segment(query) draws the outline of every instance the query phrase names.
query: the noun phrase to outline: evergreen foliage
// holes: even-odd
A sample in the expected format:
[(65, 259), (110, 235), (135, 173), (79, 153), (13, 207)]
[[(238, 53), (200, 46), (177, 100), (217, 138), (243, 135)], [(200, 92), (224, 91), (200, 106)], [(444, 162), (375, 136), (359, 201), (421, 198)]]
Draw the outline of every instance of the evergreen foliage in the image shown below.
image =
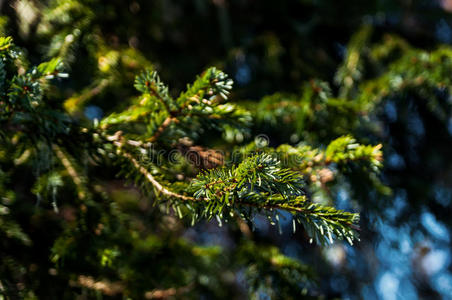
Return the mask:
[[(294, 232), (297, 223), (302, 224), (311, 238), (320, 243), (333, 242), (333, 237), (347, 240), (351, 245), (357, 236), (358, 215), (315, 203), (307, 198), (302, 173), (294, 169), (282, 168), (279, 160), (266, 153), (244, 156), (239, 164), (202, 171), (198, 175), (192, 170), (193, 182), (181, 182), (161, 166), (172, 162), (160, 163), (153, 161), (152, 154), (160, 148), (171, 147), (177, 149), (177, 142), (184, 138), (196, 139), (203, 128), (208, 125), (217, 130), (224, 131), (234, 129), (246, 134), (245, 127), (250, 120), (250, 114), (245, 110), (220, 101), (226, 99), (233, 82), (222, 72), (212, 67), (204, 72), (177, 100), (173, 99), (155, 71), (145, 71), (135, 79), (135, 88), (143, 94), (133, 104), (122, 112), (113, 114), (93, 124), (90, 128), (82, 127), (65, 112), (47, 107), (45, 100), (46, 82), (57, 77), (65, 77), (59, 59), (54, 59), (18, 74), (21, 61), (10, 38), (2, 38), (2, 55), (5, 65), (14, 66), (5, 76), (6, 101), (2, 102), (5, 114), (2, 119), (2, 138), (5, 142), (4, 151), (21, 141), (21, 151), (15, 151), (17, 157), (13, 166), (9, 165), (4, 171), (14, 172), (15, 165), (39, 163), (35, 170), (36, 180), (30, 191), (36, 195), (38, 207), (42, 199), (50, 202), (55, 212), (59, 214), (58, 191), (66, 186), (76, 191), (83, 210), (87, 210), (85, 202), (93, 204), (97, 187), (91, 186), (82, 169), (84, 157), (92, 157), (99, 165), (113, 160), (137, 186), (148, 186), (147, 190), (153, 193), (157, 204), (169, 205), (178, 216), (190, 215), (193, 222), (202, 218), (211, 219), (214, 215), (220, 222), (237, 216), (252, 223), (255, 213), (264, 212), (272, 224), (280, 224), (280, 210), (286, 210), (293, 214)], [(57, 239), (53, 248), (52, 262), (62, 266), (84, 253), (73, 241), (72, 225), (65, 234)], [(359, 147), (345, 157), (340, 148), (331, 144), (327, 150), (327, 159), (335, 162), (349, 158), (367, 159), (365, 147)], [(7, 237), (20, 239), (27, 246), (30, 240), (17, 223), (2, 224), (2, 230)], [(112, 248), (99, 248), (100, 266), (111, 267), (120, 252), (117, 245)], [(100, 224), (122, 221), (121, 212), (101, 212), (101, 215), (113, 213)], [(302, 267), (295, 267), (293, 271), (304, 279)], [(118, 240), (120, 232), (116, 232), (108, 239)], [(8, 206), (2, 206), (5, 216), (8, 221)], [(81, 142), (75, 154), (72, 146)], [(115, 293), (115, 288), (110, 287), (106, 293)], [(279, 254), (277, 261), (288, 259)], [(176, 191), (169, 190), (172, 184), (176, 187)], [(179, 193), (182, 189), (191, 193)], [(134, 264), (133, 256), (128, 263)]]
[[(313, 53), (298, 58), (293, 70), (279, 71), (282, 52), (278, 39), (270, 33), (254, 43), (264, 44), (266, 61), (258, 69), (272, 76), (261, 90), (258, 83), (251, 83), (258, 101), (243, 101), (243, 83), (237, 75), (233, 79), (219, 68), (222, 64), (212, 59), (207, 62), (217, 66), (206, 69), (181, 91), (184, 84), (171, 61), (166, 65), (138, 49), (133, 38), (126, 45), (119, 41), (126, 32), (114, 32), (107, 24), (125, 19), (133, 27), (138, 26), (118, 9), (123, 4), (117, 1), (107, 4), (95, 0), (73, 1), (52, 0), (37, 4), (32, 0), (10, 7), (17, 15), (17, 28), (7, 28), (8, 17), (0, 19), (1, 33), (10, 32), (20, 44), (40, 44), (39, 50), (17, 47), (10, 36), (0, 36), (0, 299), (47, 299), (100, 298), (104, 299), (211, 298), (269, 297), (275, 299), (320, 298), (325, 295), (321, 269), (313, 266), (313, 259), (296, 259), (258, 235), (264, 219), (282, 235), (298, 235), (304, 244), (303, 252), (318, 252), (338, 244), (345, 249), (352, 249), (370, 234), (360, 235), (362, 219), (368, 227), (370, 212), (379, 215), (392, 191), (385, 175), (383, 155), (394, 151), (388, 139), (389, 132), (379, 120), (385, 105), (392, 101), (411, 101), (410, 97), (418, 99), (444, 131), (451, 119), (452, 107), (450, 102), (452, 50), (448, 45), (428, 50), (417, 48), (400, 36), (375, 32), (374, 26), (365, 25), (352, 36), (334, 77), (306, 80), (297, 92), (286, 83), (301, 82), (303, 69), (310, 78), (322, 72), (304, 66)], [(215, 234), (226, 232), (234, 238), (232, 242), (215, 240)], [(159, 27), (152, 23), (147, 36), (159, 36)], [(341, 192), (350, 195), (348, 205), (339, 205)], [(307, 29), (294, 21), (294, 30), (304, 36)], [(202, 241), (198, 230), (215, 232)], [(140, 11), (140, 4), (134, 1), (128, 9)], [(317, 7), (316, 1), (301, 1), (308, 7)], [(224, 30), (221, 43), (228, 44), (228, 33)], [(278, 77), (284, 85), (269, 88)], [(145, 9), (166, 3), (142, 4)], [(226, 8), (216, 3), (220, 14)], [(290, 51), (298, 52), (298, 46), (293, 44)]]

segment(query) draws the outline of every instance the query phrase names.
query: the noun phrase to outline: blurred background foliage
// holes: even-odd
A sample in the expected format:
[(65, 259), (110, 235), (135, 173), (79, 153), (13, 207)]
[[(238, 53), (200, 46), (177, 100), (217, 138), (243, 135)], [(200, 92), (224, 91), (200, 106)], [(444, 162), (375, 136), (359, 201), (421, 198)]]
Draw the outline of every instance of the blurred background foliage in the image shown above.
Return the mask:
[[(330, 184), (330, 196), (323, 188), (313, 189), (320, 200), (333, 201), (336, 207), (361, 212), (360, 242), (353, 246), (340, 243), (321, 248), (310, 243), (303, 231), (292, 232), (290, 216), (282, 223), (282, 234), (257, 217), (254, 232), (244, 223), (229, 223), (220, 228), (216, 222), (204, 222), (194, 226), (161, 212), (135, 188), (114, 177), (114, 167), (91, 169), (97, 195), (85, 204), (73, 199), (74, 190), (61, 189), (58, 197), (60, 204), (58, 216), (43, 203), (36, 209), (36, 194), (45, 193), (33, 179), (32, 171), (25, 166), (11, 174), (0, 174), (2, 236), (0, 247), (2, 285), (0, 291), (31, 299), (145, 298), (241, 298), (250, 296), (257, 299), (300, 297), (314, 297), (361, 299), (447, 299), (452, 297), (451, 233), (452, 223), (452, 99), (450, 95), (452, 84), (452, 0), (410, 0), (329, 1), (321, 0), (275, 1), (236, 0), (154, 1), (52, 0), (48, 1), (1, 1), (0, 33), (14, 37), (15, 42), (26, 54), (30, 66), (57, 56), (62, 58), (69, 77), (48, 90), (49, 105), (61, 106), (83, 125), (130, 105), (137, 93), (133, 88), (134, 77), (145, 67), (156, 69), (170, 88), (169, 94), (176, 95), (203, 70), (210, 66), (221, 68), (235, 80), (231, 101), (251, 110), (254, 122), (248, 137), (232, 131), (224, 137), (230, 144), (225, 145), (216, 131), (207, 131), (197, 139), (200, 145), (223, 147), (252, 141), (253, 135), (266, 134), (270, 145), (307, 143), (303, 155), (314, 157), (324, 150), (327, 158), (330, 141), (349, 133), (360, 141), (375, 145), (382, 143), (384, 160), (382, 172), (378, 177), (347, 164), (336, 167), (350, 176), (345, 180), (334, 169), (329, 173), (319, 166), (309, 179), (312, 186)], [(56, 187), (63, 185), (56, 169), (54, 176), (47, 179)], [(11, 164), (10, 158), (0, 153), (1, 164)]]

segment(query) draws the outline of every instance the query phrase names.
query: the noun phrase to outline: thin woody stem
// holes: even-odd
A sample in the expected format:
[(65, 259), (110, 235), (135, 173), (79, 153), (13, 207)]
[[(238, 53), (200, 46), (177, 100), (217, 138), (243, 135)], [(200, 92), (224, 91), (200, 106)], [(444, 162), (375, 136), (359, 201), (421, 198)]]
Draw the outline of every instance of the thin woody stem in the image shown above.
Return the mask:
[(87, 196), (81, 177), (78, 173), (68, 157), (66, 155), (60, 147), (53, 143), (52, 148), (56, 155), (63, 165), (72, 179), (77, 188), (77, 192), (79, 199), (84, 200)]
[(166, 129), (170, 124), (174, 122), (177, 123), (178, 121), (178, 119), (171, 115), (169, 115), (159, 127), (152, 137), (151, 137), (147, 140), (150, 142), (155, 142)]
[(129, 159), (137, 170), (154, 186), (156, 190), (167, 196), (176, 198), (188, 201), (196, 201), (199, 200), (192, 197), (191, 197), (178, 194), (171, 191), (162, 186), (143, 166), (139, 164), (139, 163), (130, 153), (124, 152), (122, 154), (125, 158)]
[(172, 113), (172, 111), (166, 102), (160, 94), (151, 86), (150, 89), (150, 93), (156, 97), (158, 99), (159, 99), (162, 104), (165, 108), (167, 112), (171, 115)]
[[(141, 165), (130, 153), (124, 152), (122, 154), (125, 158), (129, 159), (137, 170), (154, 186), (156, 190), (167, 196), (172, 197), (186, 201), (209, 201), (204, 198), (196, 198), (189, 196), (182, 195), (171, 191), (164, 187), (156, 180), (154, 176), (148, 172), (146, 168)], [(306, 210), (302, 208), (293, 207), (282, 205), (272, 205), (266, 204), (260, 205), (260, 203), (240, 202), (238, 204), (242, 205), (264, 209), (280, 209), (288, 211), (296, 212), (301, 213), (306, 213)]]

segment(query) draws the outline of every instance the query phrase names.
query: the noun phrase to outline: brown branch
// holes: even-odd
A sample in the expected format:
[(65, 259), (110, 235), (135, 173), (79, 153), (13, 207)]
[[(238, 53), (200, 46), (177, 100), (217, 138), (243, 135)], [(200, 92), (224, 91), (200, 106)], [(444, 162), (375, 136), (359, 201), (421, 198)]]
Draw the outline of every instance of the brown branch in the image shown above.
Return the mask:
[(125, 287), (119, 282), (112, 282), (105, 280), (96, 281), (93, 277), (81, 275), (77, 278), (77, 282), (72, 280), (69, 282), (70, 286), (79, 286), (94, 290), (99, 291), (103, 294), (109, 296), (115, 296), (122, 293)]
[[(169, 190), (163, 186), (149, 173), (147, 169), (140, 164), (130, 153), (124, 152), (121, 154), (126, 158), (130, 160), (134, 166), (155, 188), (159, 192), (167, 196), (176, 198), (185, 201), (190, 201), (197, 202), (202, 201), (206, 202), (210, 201), (206, 198), (197, 198), (190, 196), (182, 195)], [(284, 204), (268, 204), (264, 203), (242, 202), (237, 202), (238, 205), (253, 207), (260, 209), (268, 209), (266, 210), (279, 209), (296, 213), (309, 213), (309, 211), (304, 208), (291, 206)], [(325, 214), (319, 213), (316, 215), (322, 216)]]
[(139, 164), (139, 163), (130, 153), (124, 152), (122, 154), (125, 158), (129, 159), (137, 170), (154, 186), (157, 191), (165, 195), (187, 201), (195, 201), (199, 200), (192, 197), (178, 194), (171, 191), (162, 186), (143, 166)]
[(150, 92), (150, 94), (154, 95), (156, 98), (160, 100), (160, 101), (163, 105), (169, 114), (172, 115), (172, 111), (161, 95), (156, 91), (156, 89), (149, 85), (151, 83), (147, 81), (146, 84), (147, 87), (148, 85)]
[(72, 164), (70, 160), (66, 155), (61, 149), (60, 147), (54, 144), (53, 143), (52, 148), (56, 155), (63, 165), (72, 179), (77, 188), (77, 194), (79, 198), (79, 199), (83, 200), (86, 198), (87, 194), (84, 187), (81, 177), (78, 173), (75, 168)]
[[(186, 201), (210, 201), (205, 198), (196, 198), (189, 196), (182, 195), (171, 191), (164, 187), (141, 165), (139, 163), (130, 153), (124, 152), (121, 154), (126, 158), (130, 160), (134, 166), (156, 189), (158, 191), (167, 196), (177, 198)], [(306, 209), (294, 207), (290, 207), (283, 205), (273, 205), (261, 203), (239, 202), (240, 205), (242, 205), (264, 209), (282, 209), (287, 211), (291, 211), (301, 213), (306, 213)]]
[[(80, 275), (77, 279), (77, 281), (72, 280), (69, 282), (70, 286), (74, 286), (76, 287), (80, 286), (86, 288), (98, 291), (105, 295), (110, 296), (116, 296), (124, 292), (124, 286), (120, 281), (112, 282), (105, 280), (100, 280), (96, 281), (93, 277), (89, 276)], [(193, 288), (193, 283), (185, 286), (177, 288), (161, 289), (156, 289), (151, 291), (147, 291), (144, 295), (144, 299), (164, 299), (187, 293)]]
[(177, 288), (162, 289), (158, 289), (146, 292), (145, 294), (145, 298), (148, 299), (164, 299), (186, 293), (192, 289), (193, 284), (189, 284), (189, 285)]
[(169, 115), (159, 127), (152, 137), (148, 138), (147, 141), (152, 142), (156, 141), (160, 136), (166, 129), (170, 124), (174, 122), (177, 123), (178, 121), (178, 119), (171, 115)]
[[(188, 201), (203, 201), (207, 202), (210, 201), (206, 198), (196, 198), (189, 196), (178, 194), (169, 190), (164, 187), (142, 166), (139, 163), (131, 154), (123, 152), (123, 156), (129, 159), (139, 172), (143, 174), (146, 178), (158, 191), (167, 196), (177, 198), (181, 200)], [(262, 203), (242, 202), (238, 202), (239, 205), (254, 207), (258, 209), (265, 209), (270, 210), (275, 209), (279, 209), (291, 212), (307, 214), (310, 211), (303, 208), (285, 205), (286, 204), (268, 204)], [(349, 222), (345, 222), (355, 230), (359, 230), (359, 227)], [(240, 228), (243, 233), (247, 236), (246, 228), (241, 227), (245, 224), (239, 224)], [(316, 214), (320, 217), (328, 215), (326, 214), (317, 212)]]

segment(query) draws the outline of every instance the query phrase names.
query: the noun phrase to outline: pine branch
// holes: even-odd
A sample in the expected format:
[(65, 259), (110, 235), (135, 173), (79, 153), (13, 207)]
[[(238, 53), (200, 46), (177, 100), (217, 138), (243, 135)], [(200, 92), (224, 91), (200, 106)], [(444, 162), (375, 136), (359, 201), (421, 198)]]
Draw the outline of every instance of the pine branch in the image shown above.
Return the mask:
[(382, 154), (381, 150), (382, 146), (381, 143), (375, 146), (369, 145), (363, 145), (356, 143), (356, 140), (352, 136), (348, 135), (339, 138), (331, 142), (328, 146), (325, 152), (325, 163), (328, 164), (333, 162), (345, 164), (343, 163), (362, 161), (369, 163), (372, 169), (377, 172), (382, 165)]
[(115, 296), (119, 294), (123, 293), (124, 287), (122, 283), (118, 282), (112, 282), (105, 280), (100, 280), (96, 281), (93, 277), (89, 276), (79, 275), (76, 282), (72, 280), (68, 283), (72, 286), (79, 286), (90, 289), (95, 290), (105, 295), (110, 296)]
[(13, 41), (14, 40), (10, 37), (0, 37), (0, 51), (3, 52), (13, 47), (14, 46)]
[(202, 75), (198, 77), (193, 84), (187, 86), (187, 91), (181, 94), (177, 100), (176, 100), (182, 109), (188, 108), (190, 106), (190, 110), (199, 106), (201, 112), (202, 108), (213, 104), (217, 95), (221, 96), (225, 101), (234, 82), (224, 73), (213, 67), (206, 70)]
[[(305, 226), (310, 236), (320, 243), (332, 240), (332, 235), (338, 238), (345, 238), (350, 241), (357, 236), (352, 227), (357, 220), (355, 215), (308, 202), (305, 195), (305, 185), (299, 172), (282, 167), (278, 160), (267, 154), (259, 154), (247, 157), (237, 165), (215, 169), (200, 174), (193, 180), (190, 188), (193, 194), (187, 195), (174, 192), (163, 185), (127, 149), (131, 147), (140, 148), (148, 142), (158, 140), (164, 133), (176, 141), (181, 136), (190, 136), (188, 132), (195, 126), (216, 124), (222, 126), (246, 122), (246, 111), (241, 111), (232, 105), (220, 103), (218, 97), (225, 99), (233, 82), (221, 71), (212, 68), (204, 72), (175, 102), (170, 96), (167, 88), (160, 80), (156, 73), (147, 71), (136, 78), (135, 87), (144, 94), (142, 100), (122, 113), (114, 114), (103, 120), (100, 127), (95, 130), (99, 140), (105, 139), (105, 150), (99, 149), (99, 153), (110, 154), (114, 151), (126, 159), (141, 176), (165, 199), (169, 199), (181, 216), (179, 205), (183, 205), (189, 209), (194, 217), (223, 218), (223, 212), (227, 212), (232, 216), (237, 215), (250, 221), (255, 213), (263, 212), (278, 223), (280, 210), (285, 210), (294, 214), (294, 219)], [(38, 114), (34, 107), (39, 107), (43, 91), (40, 82), (61, 75), (59, 71), (60, 61), (55, 59), (12, 78), (8, 94), (13, 109), (23, 108), (42, 122), (49, 122), (52, 112), (44, 110)], [(109, 125), (122, 126), (127, 123), (154, 121), (151, 137), (136, 135), (137, 139), (131, 139), (118, 131), (113, 135), (108, 135)], [(59, 146), (53, 144), (52, 148), (76, 186), (79, 198), (84, 200), (87, 196), (85, 185), (70, 158)], [(108, 151), (108, 143), (112, 146)]]
[(121, 155), (129, 160), (133, 165), (154, 187), (157, 191), (165, 195), (165, 196), (179, 199), (189, 201), (195, 201), (196, 199), (195, 198), (186, 196), (175, 193), (169, 190), (164, 187), (149, 173), (145, 167), (144, 167), (129, 153), (123, 151), (122, 150)]
[(224, 212), (236, 213), (242, 217), (249, 213), (250, 208), (260, 211), (274, 211), (277, 222), (279, 218), (277, 210), (283, 210), (293, 213), (294, 220), (305, 227), (310, 237), (320, 244), (333, 243), (333, 236), (339, 239), (345, 239), (351, 244), (357, 239), (356, 224), (359, 220), (358, 214), (343, 212), (334, 208), (308, 202), (304, 195), (303, 186), (299, 173), (279, 168), (279, 162), (270, 156), (264, 154), (251, 157), (240, 164), (236, 167), (211, 170), (200, 175), (192, 182), (193, 197), (175, 193), (164, 187), (130, 153), (122, 151), (121, 155), (131, 161), (137, 171), (146, 178), (158, 192), (170, 199), (181, 200), (183, 205), (192, 202), (202, 207), (202, 215), (209, 218), (215, 215), (222, 217)]
[(160, 79), (156, 71), (151, 71), (147, 70), (138, 76), (137, 76), (134, 85), (137, 90), (143, 93), (149, 94), (159, 100), (169, 115), (174, 115), (176, 108), (175, 104), (173, 100), (170, 96), (168, 91), (168, 87), (163, 84)]
[(188, 292), (192, 289), (193, 285), (194, 284), (190, 284), (185, 286), (176, 288), (162, 289), (156, 289), (145, 293), (145, 298), (148, 299), (167, 299), (167, 298), (179, 296)]
[(232, 86), (232, 81), (222, 72), (214, 68), (209, 68), (194, 82), (175, 102), (168, 93), (168, 88), (161, 82), (156, 72), (145, 71), (135, 78), (135, 86), (142, 94), (141, 100), (121, 113), (114, 113), (101, 121), (101, 128), (107, 129), (115, 124), (115, 130), (124, 128), (135, 123), (145, 125), (148, 130), (147, 141), (156, 142), (164, 135), (169, 140), (176, 140), (186, 136), (191, 137), (198, 131), (205, 126), (219, 129), (223, 131), (236, 129), (243, 132), (247, 130), (246, 126), (250, 121), (250, 114), (245, 110), (228, 103), (220, 103), (219, 98), (225, 100)]
[(153, 135), (150, 138), (146, 139), (150, 142), (152, 142), (156, 141), (172, 123), (177, 123), (178, 121), (178, 119), (176, 117), (170, 116), (165, 119), (165, 120), (157, 129)]

